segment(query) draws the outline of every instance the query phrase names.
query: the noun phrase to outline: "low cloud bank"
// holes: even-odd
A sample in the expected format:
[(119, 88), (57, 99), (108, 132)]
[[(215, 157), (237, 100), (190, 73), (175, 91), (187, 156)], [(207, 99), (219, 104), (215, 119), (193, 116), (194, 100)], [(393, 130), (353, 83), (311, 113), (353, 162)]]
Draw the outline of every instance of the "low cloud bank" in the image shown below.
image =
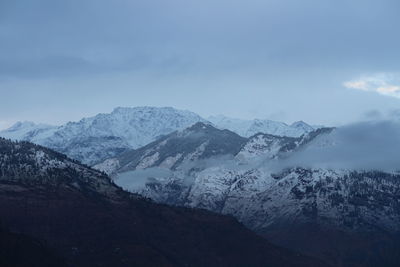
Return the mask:
[(362, 171), (375, 170), (387, 172), (400, 171), (400, 121), (376, 121), (362, 122), (341, 127), (336, 129), (330, 133), (318, 137), (302, 149), (296, 152), (285, 155), (280, 159), (259, 158), (245, 163), (236, 159), (232, 156), (220, 156), (183, 164), (177, 172), (162, 168), (151, 168), (144, 170), (137, 170), (119, 174), (116, 183), (129, 191), (138, 192), (144, 189), (147, 183), (154, 181), (163, 182), (174, 180), (179, 180), (183, 184), (189, 187), (193, 184), (194, 178), (191, 171), (208, 170), (214, 169), (216, 175), (227, 170), (242, 172), (254, 169), (262, 169), (267, 173), (276, 173), (288, 168), (298, 167), (307, 168), (342, 169)]
[(313, 142), (302, 150), (294, 154), (283, 160), (282, 164), (287, 167), (294, 166), (339, 169), (371, 170), (394, 171), (400, 170), (400, 123), (395, 121), (368, 121), (354, 124), (338, 128), (329, 135), (319, 137)]

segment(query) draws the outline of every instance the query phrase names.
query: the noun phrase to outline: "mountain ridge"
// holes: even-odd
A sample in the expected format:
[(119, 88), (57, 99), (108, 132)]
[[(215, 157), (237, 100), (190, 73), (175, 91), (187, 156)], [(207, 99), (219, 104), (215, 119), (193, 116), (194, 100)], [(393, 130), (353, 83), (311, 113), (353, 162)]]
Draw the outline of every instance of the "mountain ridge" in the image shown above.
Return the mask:
[(126, 150), (133, 148), (137, 148), (153, 141), (160, 136), (171, 132), (178, 129), (183, 129), (199, 121), (204, 120), (199, 116), (189, 111), (177, 110), (170, 107), (158, 108), (157, 107), (146, 107), (127, 108), (117, 107), (110, 113), (101, 113), (95, 116), (81, 119), (77, 122), (69, 122), (61, 126), (55, 127), (42, 127), (31, 125), (16, 135), (9, 129), (0, 132), (0, 135), (8, 138), (29, 141), (51, 148), (78, 160), (91, 165), (99, 161), (116, 155)]
[(250, 120), (230, 118), (222, 115), (212, 116), (206, 118), (217, 127), (221, 129), (227, 129), (232, 131), (244, 137), (249, 137), (258, 133), (264, 133), (278, 136), (297, 137), (315, 130), (313, 127), (302, 121), (293, 122), (293, 123), (289, 125), (285, 123), (271, 120), (261, 119), (256, 119)]
[[(177, 130), (181, 130), (191, 126), (197, 122), (212, 123), (198, 115), (186, 110), (180, 110), (170, 107), (156, 107), (145, 106), (141, 107), (118, 107), (109, 113), (100, 113), (91, 117), (83, 118), (76, 122), (69, 122), (60, 126), (53, 126), (28, 122), (23, 123), (19, 122), (8, 129), (0, 131), (0, 136), (11, 139), (28, 141), (51, 148), (87, 164), (93, 165), (131, 149), (136, 149), (152, 142), (163, 136), (171, 133)], [(297, 123), (298, 127), (290, 126), (283, 123), (262, 120), (258, 120), (262, 127), (254, 126), (244, 134), (255, 133), (260, 131), (282, 135), (286, 134), (300, 136), (311, 129), (304, 123)], [(240, 136), (244, 130), (239, 128), (232, 129)], [(224, 125), (218, 125), (214, 123), (215, 127), (224, 128)]]

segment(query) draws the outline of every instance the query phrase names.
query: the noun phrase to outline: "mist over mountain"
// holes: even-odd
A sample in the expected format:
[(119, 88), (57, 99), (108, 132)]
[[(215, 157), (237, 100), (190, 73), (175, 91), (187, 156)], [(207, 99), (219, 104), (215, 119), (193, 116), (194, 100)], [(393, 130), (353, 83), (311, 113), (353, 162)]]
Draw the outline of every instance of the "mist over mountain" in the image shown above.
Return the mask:
[(379, 170), (389, 172), (398, 172), (400, 169), (400, 122), (396, 120), (380, 120), (378, 121), (369, 121), (356, 123), (337, 128), (329, 135), (325, 136), (287, 160), (287, 164), (315, 168), (343, 169), (362, 170)]

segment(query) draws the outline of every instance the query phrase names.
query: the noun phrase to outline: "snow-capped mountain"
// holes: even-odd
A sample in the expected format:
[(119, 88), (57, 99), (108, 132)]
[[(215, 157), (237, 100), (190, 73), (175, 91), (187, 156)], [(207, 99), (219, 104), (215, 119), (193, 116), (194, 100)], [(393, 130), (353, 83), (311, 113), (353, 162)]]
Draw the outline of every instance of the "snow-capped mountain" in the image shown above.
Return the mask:
[(0, 132), (0, 136), (8, 139), (28, 141), (48, 147), (86, 164), (93, 165), (132, 149), (137, 149), (150, 143), (165, 135), (169, 134), (177, 130), (182, 130), (198, 122), (211, 123), (222, 129), (228, 129), (244, 137), (249, 137), (258, 133), (262, 133), (290, 137), (299, 137), (314, 130), (312, 127), (303, 122), (297, 122), (291, 125), (267, 120), (238, 120), (219, 116), (210, 118), (210, 122), (196, 114), (189, 111), (179, 110), (168, 107), (146, 107), (124, 108), (120, 107), (107, 114), (99, 114), (95, 116), (83, 119), (77, 122), (72, 122), (59, 126), (53, 126), (28, 122), (18, 122), (10, 128)]
[(189, 164), (202, 159), (207, 159), (218, 156), (235, 156), (240, 150), (247, 140), (247, 139), (236, 134), (228, 130), (219, 130), (206, 123), (199, 122), (194, 125), (184, 130), (174, 132), (159, 139), (141, 148), (123, 153), (116, 158), (112, 158), (94, 166), (94, 168), (104, 171), (110, 174), (116, 172), (122, 172), (134, 170), (144, 169), (152, 167), (160, 167), (174, 170), (179, 168), (180, 166)]
[(178, 110), (168, 107), (163, 108), (151, 107), (121, 108), (114, 109), (110, 114), (99, 114), (93, 117), (83, 119), (77, 122), (70, 122), (64, 125), (58, 127), (54, 127), (42, 125), (36, 125), (32, 123), (18, 123), (9, 129), (0, 132), (0, 136), (12, 139), (30, 141), (53, 149), (90, 165), (100, 161), (117, 155), (132, 148), (137, 148), (145, 145), (155, 140), (161, 136), (168, 134), (174, 131), (186, 128), (200, 121), (206, 121), (198, 115), (188, 111)]
[(227, 129), (232, 131), (240, 135), (245, 137), (249, 137), (259, 133), (271, 134), (271, 135), (291, 137), (299, 137), (316, 129), (302, 121), (296, 122), (290, 125), (280, 122), (269, 120), (262, 120), (258, 119), (250, 120), (235, 119), (220, 115), (218, 116), (212, 116), (208, 118), (208, 121), (212, 122), (215, 126), (221, 129)]
[(115, 109), (109, 114), (99, 114), (94, 117), (85, 118), (78, 122), (74, 123), (69, 123), (62, 127), (62, 131), (66, 134), (73, 135), (81, 134), (88, 136), (113, 136), (121, 138), (133, 148), (137, 148), (145, 145), (153, 141), (159, 137), (177, 130), (186, 128), (200, 121), (205, 121), (201, 117), (194, 113), (188, 111), (180, 110), (168, 107), (159, 108), (155, 107), (147, 107), (125, 108), (120, 107)]

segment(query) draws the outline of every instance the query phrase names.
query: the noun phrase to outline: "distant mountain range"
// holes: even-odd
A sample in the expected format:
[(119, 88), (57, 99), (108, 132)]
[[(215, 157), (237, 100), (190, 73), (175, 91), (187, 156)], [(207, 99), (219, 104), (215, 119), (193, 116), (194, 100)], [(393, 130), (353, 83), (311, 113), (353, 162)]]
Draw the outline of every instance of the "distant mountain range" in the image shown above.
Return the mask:
[(247, 137), (259, 132), (277, 135), (298, 137), (313, 130), (312, 127), (303, 122), (298, 122), (289, 126), (283, 123), (266, 120), (258, 120), (248, 121), (231, 119), (224, 117), (212, 117), (207, 120), (192, 112), (180, 110), (168, 107), (147, 107), (125, 108), (118, 107), (108, 114), (99, 114), (93, 117), (83, 119), (77, 122), (70, 122), (61, 126), (52, 126), (30, 122), (18, 122), (10, 128), (0, 132), (0, 136), (5, 138), (28, 141), (48, 147), (65, 154), (86, 164), (92, 165), (131, 149), (136, 149), (156, 140), (157, 138), (175, 131), (187, 128), (198, 122), (210, 123), (221, 129), (228, 129), (242, 136)]
[(178, 129), (183, 129), (199, 121), (204, 121), (201, 117), (191, 112), (177, 110), (170, 108), (139, 107), (141, 108), (116, 108), (109, 114), (99, 114), (93, 117), (83, 119), (77, 122), (70, 122), (64, 125), (58, 127), (43, 125), (37, 125), (30, 122), (18, 123), (6, 130), (0, 132), (0, 136), (11, 139), (28, 141), (48, 147), (65, 154), (84, 163), (91, 165), (99, 161), (116, 155), (129, 149), (136, 148), (143, 146), (163, 135), (168, 134)]
[(258, 133), (264, 133), (279, 136), (295, 137), (299, 137), (316, 129), (313, 127), (302, 121), (295, 122), (288, 126), (286, 123), (269, 120), (259, 120), (261, 119), (247, 120), (237, 119), (226, 117), (221, 115), (219, 116), (212, 116), (208, 118), (211, 123), (218, 128), (223, 129), (227, 129), (236, 133), (244, 137), (250, 137)]

